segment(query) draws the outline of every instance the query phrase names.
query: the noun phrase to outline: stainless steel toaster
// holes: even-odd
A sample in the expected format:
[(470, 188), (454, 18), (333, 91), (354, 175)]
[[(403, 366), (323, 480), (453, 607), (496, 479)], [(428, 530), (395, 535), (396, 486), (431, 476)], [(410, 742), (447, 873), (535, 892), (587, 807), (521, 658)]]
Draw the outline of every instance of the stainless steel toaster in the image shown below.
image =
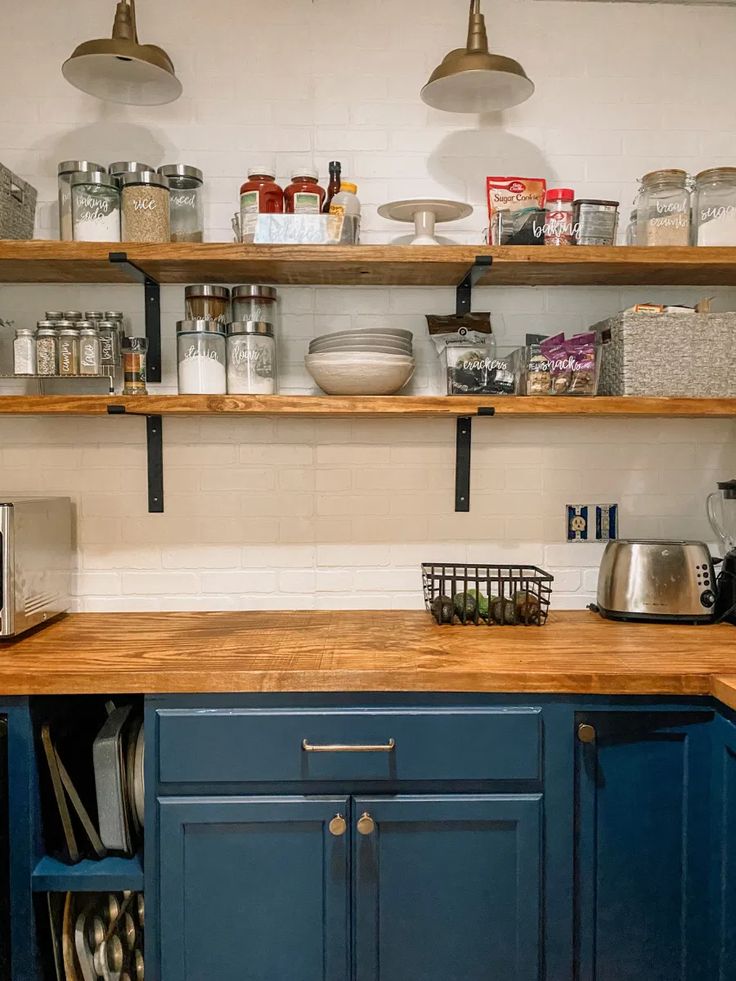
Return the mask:
[(617, 540), (608, 543), (600, 567), (597, 595), (597, 609), (605, 617), (622, 620), (704, 623), (712, 620), (715, 601), (716, 580), (711, 556), (707, 545), (701, 542), (642, 540)]
[(28, 498), (0, 501), (0, 640), (14, 637), (68, 610), (70, 604), (72, 544), (72, 511), (70, 498)]

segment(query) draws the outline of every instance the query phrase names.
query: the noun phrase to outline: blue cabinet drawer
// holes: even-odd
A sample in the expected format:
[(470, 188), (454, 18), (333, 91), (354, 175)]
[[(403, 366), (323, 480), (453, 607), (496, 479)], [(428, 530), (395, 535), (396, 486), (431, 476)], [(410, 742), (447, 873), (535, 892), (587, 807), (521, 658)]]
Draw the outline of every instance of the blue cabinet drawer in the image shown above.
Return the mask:
[(430, 708), (413, 710), (391, 709), (157, 709), (159, 748), (159, 782), (189, 784), (354, 781), (442, 781), (539, 780), (541, 771), (541, 710), (536, 707), (464, 708), (453, 709)]

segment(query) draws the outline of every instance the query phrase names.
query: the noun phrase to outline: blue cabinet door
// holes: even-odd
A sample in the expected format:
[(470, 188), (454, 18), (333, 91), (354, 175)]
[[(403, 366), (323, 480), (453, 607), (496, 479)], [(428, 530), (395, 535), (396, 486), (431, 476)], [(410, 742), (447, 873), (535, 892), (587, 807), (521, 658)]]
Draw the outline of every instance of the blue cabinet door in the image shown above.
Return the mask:
[(355, 981), (539, 981), (540, 953), (541, 796), (399, 796), (392, 798), (356, 797), (353, 805)]
[(715, 841), (714, 900), (718, 930), (718, 940), (715, 945), (718, 958), (716, 974), (717, 981), (736, 981), (736, 724), (723, 717), (715, 719), (714, 735), (715, 763), (714, 767), (715, 801), (713, 812), (715, 819), (714, 837)]
[(337, 813), (349, 820), (346, 798), (232, 798), (168, 798), (159, 800), (161, 945), (161, 981), (282, 981), (292, 978), (302, 981), (345, 981), (349, 976), (348, 924), (349, 920), (348, 834), (333, 835), (328, 824)]
[(594, 727), (584, 734), (595, 741), (578, 744), (576, 766), (575, 886), (576, 981), (711, 981), (709, 958), (711, 954), (708, 895), (710, 779), (709, 752), (712, 714), (635, 711), (582, 713), (577, 722)]

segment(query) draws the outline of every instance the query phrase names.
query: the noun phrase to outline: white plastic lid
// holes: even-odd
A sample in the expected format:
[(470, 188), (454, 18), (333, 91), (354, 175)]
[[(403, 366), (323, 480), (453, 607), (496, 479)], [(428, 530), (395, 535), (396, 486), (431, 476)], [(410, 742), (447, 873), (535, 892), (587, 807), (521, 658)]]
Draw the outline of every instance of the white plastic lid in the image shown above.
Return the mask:
[(318, 179), (319, 175), (318, 171), (313, 167), (304, 165), (292, 170), (292, 181), (299, 177), (303, 177), (312, 178), (316, 180)]
[(263, 162), (248, 168), (248, 177), (259, 176), (267, 176), (273, 179), (275, 178), (275, 169), (273, 164), (267, 164)]

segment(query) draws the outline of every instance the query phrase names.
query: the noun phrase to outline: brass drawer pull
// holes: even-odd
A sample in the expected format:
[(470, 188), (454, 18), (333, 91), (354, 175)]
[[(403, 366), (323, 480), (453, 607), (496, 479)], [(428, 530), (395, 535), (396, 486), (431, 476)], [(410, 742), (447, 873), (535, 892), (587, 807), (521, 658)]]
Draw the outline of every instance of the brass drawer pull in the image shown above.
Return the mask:
[(338, 813), (331, 820), (328, 827), (331, 834), (336, 837), (340, 837), (346, 833), (347, 827), (347, 823), (342, 814)]
[(345, 753), (360, 752), (364, 753), (385, 752), (393, 752), (395, 748), (395, 741), (392, 737), (386, 744), (379, 744), (375, 745), (367, 744), (312, 744), (307, 739), (303, 739), (302, 744), (302, 748), (305, 752), (326, 753)]
[(357, 822), (357, 830), (361, 835), (366, 836), (373, 834), (376, 828), (375, 822), (371, 815), (367, 812), (364, 812)]

